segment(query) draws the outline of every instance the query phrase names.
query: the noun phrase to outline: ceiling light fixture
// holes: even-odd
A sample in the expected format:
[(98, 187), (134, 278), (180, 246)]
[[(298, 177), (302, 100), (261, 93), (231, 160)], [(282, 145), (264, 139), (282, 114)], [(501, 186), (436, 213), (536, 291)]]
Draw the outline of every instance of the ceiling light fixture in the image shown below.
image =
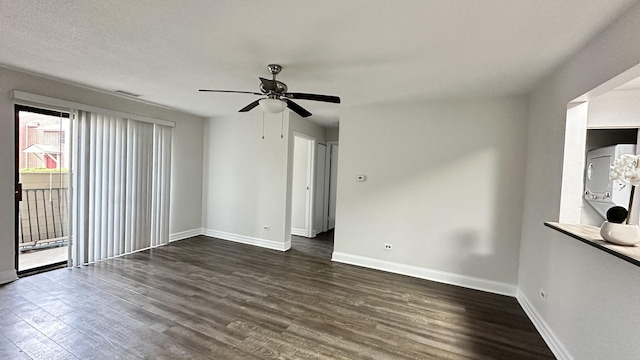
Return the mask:
[(261, 107), (265, 112), (277, 114), (282, 112), (287, 108), (287, 104), (285, 102), (278, 99), (270, 98), (267, 98), (260, 100), (259, 103)]

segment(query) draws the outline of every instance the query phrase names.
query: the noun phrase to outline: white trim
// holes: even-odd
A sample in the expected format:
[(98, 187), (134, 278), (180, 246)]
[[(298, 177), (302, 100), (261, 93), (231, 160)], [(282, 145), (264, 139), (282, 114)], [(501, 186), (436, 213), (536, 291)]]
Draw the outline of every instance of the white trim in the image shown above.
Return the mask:
[(502, 295), (515, 296), (517, 288), (511, 284), (489, 280), (431, 269), (382, 260), (337, 252), (333, 252), (332, 261), (375, 269), (414, 277), (463, 287)]
[(337, 145), (337, 142), (333, 141), (327, 141), (325, 145), (325, 155), (324, 164), (325, 170), (323, 182), (324, 181), (323, 207), (322, 214), (322, 223), (320, 229), (322, 230), (319, 232), (324, 232), (328, 231), (328, 213), (329, 209), (330, 177), (330, 160), (331, 144), (335, 142)]
[[(334, 222), (333, 227), (329, 227), (329, 216), (331, 204), (330, 201), (331, 196), (331, 192), (337, 192), (337, 181), (335, 185), (336, 189), (332, 189), (331, 184), (331, 177), (332, 173), (331, 168), (333, 150), (333, 146), (339, 146), (339, 141), (334, 140), (325, 142), (327, 146), (325, 156), (326, 154), (325, 165), (325, 208), (323, 212), (323, 232), (331, 230), (335, 228), (335, 210), (334, 213)], [(336, 168), (336, 174), (337, 172), (337, 166)]]
[(292, 228), (291, 231), (291, 235), (299, 236), (303, 237), (307, 237), (307, 234), (305, 229), (296, 228)]
[(295, 131), (292, 130), (294, 154), (295, 154), (295, 138), (297, 137), (309, 141), (308, 148), (306, 179), (307, 192), (305, 198), (305, 225), (304, 234), (295, 234), (293, 235), (303, 236), (308, 238), (312, 237), (315, 205), (315, 181), (314, 183), (316, 161), (315, 159), (317, 139), (313, 136)]
[(12, 97), (14, 100), (25, 101), (31, 104), (40, 104), (54, 106), (62, 108), (81, 110), (86, 111), (135, 120), (138, 121), (157, 124), (170, 127), (174, 127), (176, 126), (175, 122), (135, 114), (87, 105), (70, 101), (58, 99), (50, 97), (21, 91), (17, 90), (13, 90)]
[(516, 298), (525, 312), (536, 328), (557, 359), (562, 360), (572, 360), (573, 358), (570, 354), (543, 319), (537, 312), (528, 299), (520, 289), (517, 290)]
[(14, 281), (18, 279), (17, 274), (15, 270), (8, 270), (10, 271), (5, 271), (0, 273), (0, 284), (3, 284), (8, 283)]
[(169, 235), (169, 242), (177, 241), (197, 236), (202, 234), (202, 228), (195, 228), (197, 229), (193, 229), (179, 232), (175, 233)]
[(202, 228), (202, 235), (213, 237), (224, 240), (236, 242), (270, 249), (282, 251), (288, 251), (291, 247), (291, 243), (290, 239), (283, 243), (271, 240), (257, 238), (236, 234), (230, 233), (209, 229)]
[[(326, 144), (318, 142), (316, 144), (315, 170), (314, 183), (315, 187), (314, 196), (314, 216), (312, 230), (312, 237), (315, 237), (318, 233), (322, 232), (324, 220), (323, 216), (325, 205), (325, 194), (327, 190), (325, 187), (326, 159)], [(322, 159), (320, 156), (321, 149), (323, 149)], [(322, 179), (319, 178), (320, 170), (322, 173)], [(320, 194), (320, 188), (322, 188), (322, 192)]]

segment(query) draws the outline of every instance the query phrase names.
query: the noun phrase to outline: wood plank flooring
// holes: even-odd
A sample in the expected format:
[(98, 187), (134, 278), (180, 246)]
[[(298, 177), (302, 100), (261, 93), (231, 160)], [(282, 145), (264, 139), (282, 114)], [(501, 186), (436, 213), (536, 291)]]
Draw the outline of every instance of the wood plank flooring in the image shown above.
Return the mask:
[(554, 359), (552, 354), (515, 300), (507, 297), (331, 262), (332, 234), (324, 234), (316, 239), (293, 238), (293, 250), (284, 253), (201, 236), (176, 242), (166, 246), (74, 269), (61, 269), (27, 277), (0, 287), (0, 359), (359, 359)]

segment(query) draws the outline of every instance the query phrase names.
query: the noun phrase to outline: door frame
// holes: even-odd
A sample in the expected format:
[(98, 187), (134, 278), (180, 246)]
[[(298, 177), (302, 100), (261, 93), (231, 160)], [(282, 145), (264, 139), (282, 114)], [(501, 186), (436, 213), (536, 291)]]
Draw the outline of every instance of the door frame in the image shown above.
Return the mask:
[[(305, 216), (305, 223), (304, 236), (308, 238), (314, 237), (313, 230), (314, 207), (315, 201), (313, 194), (315, 194), (314, 178), (315, 176), (315, 158), (317, 141), (315, 137), (294, 131), (292, 133), (294, 142), (293, 151), (295, 157), (295, 138), (298, 137), (309, 141), (309, 147), (307, 163), (307, 185), (308, 189), (306, 193)], [(291, 206), (292, 210), (293, 206)]]
[(314, 177), (315, 187), (314, 202), (315, 200), (314, 209), (314, 213), (313, 217), (314, 221), (313, 232), (314, 237), (318, 234), (326, 231), (325, 206), (326, 203), (325, 198), (327, 193), (326, 182), (326, 178), (327, 166), (326, 162), (327, 158), (327, 143), (316, 143), (316, 163), (315, 165), (316, 173)]
[[(19, 226), (21, 226), (19, 212), (20, 212), (21, 190), (19, 161), (20, 159), (20, 120), (19, 113), (22, 111), (30, 112), (44, 115), (62, 117), (71, 120), (71, 112), (50, 109), (46, 106), (38, 107), (40, 105), (26, 105), (16, 102), (14, 105), (14, 195), (15, 204), (14, 209), (14, 242), (15, 246), (14, 255), (14, 268), (18, 277), (29, 275), (61, 267), (67, 266), (69, 262), (69, 255), (67, 260), (62, 262), (58, 262), (24, 270), (19, 270)], [(68, 247), (71, 248), (71, 236), (69, 234)]]
[(19, 142), (20, 134), (20, 124), (19, 113), (22, 106), (14, 103), (14, 179), (14, 244), (15, 248), (14, 255), (14, 268), (18, 274), (19, 268), (19, 227), (20, 217), (18, 216), (20, 209), (20, 203), (22, 195), (19, 172), (19, 157), (20, 151), (19, 147), (20, 141)]
[[(333, 149), (333, 146), (339, 146), (339, 141), (334, 140), (330, 141), (327, 141), (326, 145), (327, 147), (326, 151), (325, 170), (325, 197), (324, 201), (326, 206), (323, 211), (323, 224), (322, 228), (323, 232), (330, 230), (329, 225), (330, 199), (330, 195), (332, 191), (336, 192), (336, 189), (331, 188), (331, 165)], [(337, 181), (335, 186), (337, 189)], [(335, 220), (334, 222), (334, 229), (335, 227)]]

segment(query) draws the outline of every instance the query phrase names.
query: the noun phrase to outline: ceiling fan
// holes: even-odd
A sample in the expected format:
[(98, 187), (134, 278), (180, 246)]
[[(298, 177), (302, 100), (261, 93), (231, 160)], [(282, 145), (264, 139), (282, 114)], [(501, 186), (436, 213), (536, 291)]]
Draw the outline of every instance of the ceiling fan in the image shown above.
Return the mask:
[(201, 92), (239, 93), (266, 96), (257, 100), (240, 109), (239, 112), (247, 112), (259, 105), (267, 112), (275, 113), (279, 113), (288, 108), (302, 117), (307, 117), (312, 115), (309, 111), (292, 101), (292, 99), (307, 100), (335, 103), (340, 103), (340, 98), (336, 96), (312, 94), (306, 93), (288, 92), (288, 86), (280, 81), (276, 80), (276, 76), (281, 72), (282, 66), (275, 64), (270, 64), (266, 67), (272, 75), (272, 79), (267, 79), (260, 77), (260, 92), (225, 90), (218, 90), (200, 89)]

